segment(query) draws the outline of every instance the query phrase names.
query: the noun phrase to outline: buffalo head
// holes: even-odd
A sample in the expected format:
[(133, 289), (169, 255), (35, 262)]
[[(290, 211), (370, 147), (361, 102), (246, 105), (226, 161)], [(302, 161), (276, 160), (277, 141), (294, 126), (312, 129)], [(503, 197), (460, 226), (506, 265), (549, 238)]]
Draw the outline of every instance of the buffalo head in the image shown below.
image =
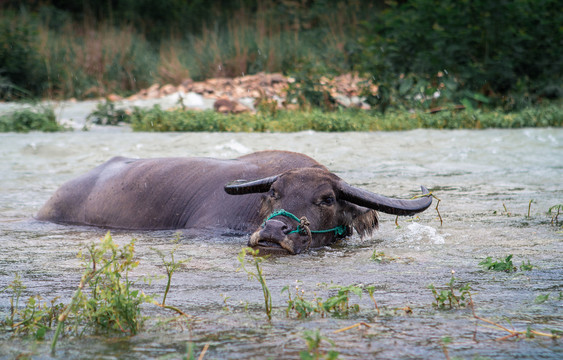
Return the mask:
[[(287, 171), (279, 175), (253, 181), (238, 180), (225, 186), (225, 191), (232, 195), (241, 195), (253, 193), (264, 193), (260, 213), (265, 222), (250, 236), (249, 246), (268, 251), (280, 251), (297, 254), (311, 247), (319, 247), (331, 244), (339, 239), (352, 234), (354, 228), (360, 236), (370, 235), (378, 226), (377, 211), (398, 215), (412, 215), (428, 208), (432, 202), (432, 196), (425, 196), (410, 200), (401, 200), (384, 197), (349, 185), (337, 176), (322, 168), (301, 168)], [(422, 194), (428, 194), (428, 190), (422, 186)]]

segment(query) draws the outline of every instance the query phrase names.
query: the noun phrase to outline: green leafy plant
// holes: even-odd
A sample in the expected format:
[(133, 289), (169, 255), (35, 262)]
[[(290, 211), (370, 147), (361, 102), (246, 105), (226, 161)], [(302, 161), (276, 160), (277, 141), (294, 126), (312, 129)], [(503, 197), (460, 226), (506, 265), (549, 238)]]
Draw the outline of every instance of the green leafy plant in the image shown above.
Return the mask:
[(305, 291), (299, 288), (299, 282), (297, 282), (293, 299), (291, 293), (289, 286), (284, 286), (281, 291), (281, 293), (287, 292), (288, 296), (286, 314), (289, 317), (291, 310), (295, 311), (297, 314), (297, 318), (306, 318), (310, 316), (314, 313), (319, 313), (324, 316), (324, 310), (322, 304), (321, 298), (316, 298), (315, 300), (311, 301), (305, 299)]
[[(320, 297), (316, 297), (310, 301), (305, 298), (305, 291), (299, 288), (299, 281), (295, 288), (294, 296), (292, 297), (289, 286), (285, 286), (281, 292), (288, 292), (288, 297), (286, 311), (286, 315), (289, 316), (291, 312), (295, 312), (298, 318), (306, 318), (316, 313), (322, 316), (329, 315), (337, 317), (346, 317), (351, 313), (355, 313), (359, 312), (360, 308), (359, 304), (350, 304), (350, 297), (352, 293), (361, 298), (363, 291), (367, 292), (374, 303), (376, 309), (379, 315), (379, 309), (376, 301), (374, 297), (375, 286), (353, 285), (344, 286), (340, 285), (333, 285), (328, 287), (329, 290), (336, 290), (336, 294), (330, 297), (325, 300)], [(328, 285), (322, 284), (323, 288)]]
[(42, 108), (40, 107), (36, 109), (29, 109), (17, 110), (7, 114), (0, 116), (0, 132), (19, 132), (26, 133), (30, 131), (38, 131), (49, 132), (64, 131), (68, 129), (57, 122), (55, 113), (52, 108), (46, 107)]
[(500, 271), (509, 272), (513, 272), (517, 270), (517, 267), (513, 265), (512, 259), (513, 255), (508, 255), (506, 258), (497, 260), (498, 261), (493, 261), (492, 257), (488, 257), (484, 260), (478, 263), (487, 270)]
[[(247, 273), (249, 279), (256, 279), (260, 284), (262, 288), (263, 293), (265, 310), (268, 320), (271, 320), (272, 302), (271, 294), (265, 280), (261, 264), (267, 257), (263, 257), (259, 256), (259, 250), (257, 249), (255, 250), (248, 247), (244, 247), (240, 252), (237, 257), (240, 264), (239, 268), (236, 270), (242, 270)], [(256, 268), (256, 272), (247, 268), (247, 265), (253, 266)], [(251, 257), (247, 257), (247, 253), (251, 255)]]
[[(68, 305), (58, 318), (58, 325), (50, 348), (54, 352), (58, 338), (63, 329), (65, 321), (69, 318), (74, 322), (73, 328), (78, 335), (89, 328), (98, 331), (127, 334), (137, 334), (145, 319), (141, 316), (141, 303), (152, 302), (152, 298), (133, 288), (134, 282), (129, 279), (129, 272), (138, 266), (138, 261), (134, 260), (134, 249), (135, 239), (121, 247), (116, 244), (108, 231), (99, 244), (92, 244), (87, 249), (87, 254), (80, 252), (79, 256), (82, 260), (85, 269), (77, 289)], [(89, 292), (84, 292), (85, 288), (89, 288)]]
[(531, 265), (530, 260), (528, 260), (526, 264), (526, 262), (522, 262), (522, 264), (520, 266), (520, 270), (525, 271), (531, 271), (536, 266), (532, 264)]
[(23, 292), (26, 288), (21, 279), (20, 275), (16, 273), (12, 282), (4, 289), (1, 292), (7, 291), (11, 293), (10, 302), (10, 311), (8, 316), (0, 322), (3, 327), (6, 327), (15, 334), (32, 334), (38, 340), (43, 340), (47, 331), (52, 328), (58, 315), (61, 311), (64, 305), (62, 303), (56, 304), (57, 298), (51, 300), (50, 305), (42, 299), (40, 295), (33, 295), (28, 298), (23, 308), (20, 308), (20, 300)]
[(327, 313), (331, 313), (338, 316), (345, 316), (352, 312), (358, 312), (360, 308), (358, 304), (354, 304), (350, 305), (350, 294), (352, 293), (356, 295), (361, 298), (363, 288), (359, 286), (355, 285), (351, 285), (345, 286), (336, 285), (329, 288), (330, 289), (337, 289), (337, 294), (325, 300), (322, 304), (323, 308)]
[(548, 294), (541, 294), (537, 296), (534, 300), (534, 303), (539, 304), (541, 304), (545, 302), (549, 299), (550, 293), (546, 293)]
[(303, 332), (303, 338), (307, 345), (307, 350), (300, 351), (300, 360), (315, 360), (324, 359), (331, 360), (338, 359), (339, 353), (333, 350), (329, 350), (328, 352), (321, 350), (321, 346), (323, 341), (328, 342), (334, 346), (334, 342), (326, 337), (322, 336), (319, 330), (313, 331), (307, 330)]
[(152, 248), (153, 252), (154, 250), (160, 258), (166, 271), (167, 278), (167, 282), (165, 290), (161, 304), (165, 305), (167, 295), (170, 289), (172, 276), (176, 270), (180, 268), (184, 264), (191, 260), (189, 259), (185, 259), (178, 261), (175, 260), (174, 255), (179, 246), (180, 234), (178, 233), (175, 240), (175, 245), (169, 254), (170, 260), (167, 260), (167, 255), (161, 251), (155, 248)]
[(397, 258), (386, 255), (384, 252), (374, 249), (372, 254), (370, 258), (373, 261), (379, 263), (388, 263), (397, 260)]
[[(454, 277), (454, 273), (452, 270), (452, 276), (450, 280), (446, 285), (446, 289), (438, 290), (432, 283), (427, 287), (432, 291), (435, 301), (432, 305), (439, 309), (447, 309), (460, 308), (465, 307), (469, 305), (471, 301), (471, 296), (470, 292), (471, 288), (469, 284), (464, 285), (456, 289), (456, 287), (454, 286), (457, 279)], [(456, 294), (457, 291), (460, 294)]]

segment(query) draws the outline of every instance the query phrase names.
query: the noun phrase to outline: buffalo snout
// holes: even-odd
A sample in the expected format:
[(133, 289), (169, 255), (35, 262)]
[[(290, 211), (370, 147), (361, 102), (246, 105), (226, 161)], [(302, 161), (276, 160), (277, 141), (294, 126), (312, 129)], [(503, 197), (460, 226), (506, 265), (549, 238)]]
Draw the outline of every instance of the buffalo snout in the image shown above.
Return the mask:
[(285, 222), (275, 219), (271, 219), (266, 221), (263, 225), (252, 234), (248, 243), (249, 246), (260, 249), (260, 250), (272, 253), (278, 252), (294, 254), (298, 252), (292, 238), (296, 236), (289, 236), (292, 235), (300, 235), (296, 234), (289, 234), (293, 231)]

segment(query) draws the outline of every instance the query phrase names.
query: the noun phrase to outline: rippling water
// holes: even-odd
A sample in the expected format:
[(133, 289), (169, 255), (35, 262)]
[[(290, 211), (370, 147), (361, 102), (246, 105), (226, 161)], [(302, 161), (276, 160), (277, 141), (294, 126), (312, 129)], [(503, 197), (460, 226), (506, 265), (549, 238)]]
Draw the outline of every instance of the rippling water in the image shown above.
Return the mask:
[[(265, 320), (261, 287), (238, 271), (236, 255), (248, 240), (244, 237), (184, 234), (175, 258), (192, 259), (175, 274), (167, 302), (195, 316), (189, 327), (149, 328), (137, 336), (124, 338), (88, 337), (80, 339), (62, 338), (57, 351), (58, 358), (179, 358), (192, 341), (198, 354), (206, 343), (211, 345), (204, 358), (299, 358), (299, 351), (306, 349), (302, 331), (318, 329), (335, 344), (323, 343), (323, 350), (335, 349), (342, 358), (444, 358), (441, 339), (450, 336), (449, 355), (470, 358), (481, 356), (496, 358), (561, 358), (562, 343), (544, 339), (492, 341), (507, 334), (475, 323), (469, 310), (435, 311), (428, 284), (443, 285), (449, 281), (452, 269), (461, 283), (471, 283), (478, 314), (505, 323), (508, 319), (516, 330), (563, 329), (561, 292), (563, 288), (563, 235), (560, 227), (551, 226), (548, 207), (563, 203), (563, 129), (536, 129), (469, 131), (416, 130), (407, 132), (258, 134), (198, 133), (133, 133), (124, 128), (106, 128), (89, 132), (12, 134), (0, 135), (0, 290), (19, 272), (27, 288), (24, 295), (39, 294), (44, 298), (70, 299), (82, 272), (75, 253), (104, 235), (104, 230), (85, 227), (70, 227), (38, 222), (32, 218), (46, 199), (64, 182), (117, 155), (134, 157), (199, 156), (230, 158), (258, 150), (279, 149), (303, 152), (324, 164), (349, 183), (384, 195), (407, 198), (417, 194), (422, 183), (441, 199), (439, 208), (444, 222), (442, 227), (435, 211), (430, 208), (416, 219), (401, 218), (397, 229), (394, 216), (382, 214), (380, 230), (367, 240), (353, 237), (340, 244), (300, 255), (272, 257), (262, 264), (275, 306), (272, 323)], [(287, 318), (284, 311), (287, 295), (279, 293), (284, 286), (294, 287), (297, 280), (309, 299), (315, 295), (326, 298), (334, 293), (320, 283), (376, 285), (375, 297), (384, 314), (378, 317), (368, 296), (350, 298), (362, 310), (349, 318)], [(136, 253), (141, 263), (134, 275), (165, 274), (158, 256), (151, 248), (167, 251), (173, 248), (174, 231), (146, 232), (115, 231), (114, 239), (121, 244), (137, 237)], [(6, 334), (0, 336), (0, 357), (11, 358), (23, 353), (33, 353), (39, 358), (49, 358), (48, 344), (13, 339)], [(484, 271), (477, 264), (486, 257), (501, 258), (513, 253), (515, 266), (529, 259), (535, 270), (508, 274)], [(398, 260), (380, 264), (369, 259), (375, 249)], [(142, 286), (146, 293), (163, 294), (164, 280)], [(9, 310), (9, 294), (0, 292), (0, 316)], [(333, 333), (333, 331), (360, 322), (367, 322), (372, 327)], [(533, 302), (537, 295), (551, 293), (549, 300), (540, 305)], [(146, 308), (153, 317), (172, 316)], [(397, 309), (411, 307), (412, 315)]]

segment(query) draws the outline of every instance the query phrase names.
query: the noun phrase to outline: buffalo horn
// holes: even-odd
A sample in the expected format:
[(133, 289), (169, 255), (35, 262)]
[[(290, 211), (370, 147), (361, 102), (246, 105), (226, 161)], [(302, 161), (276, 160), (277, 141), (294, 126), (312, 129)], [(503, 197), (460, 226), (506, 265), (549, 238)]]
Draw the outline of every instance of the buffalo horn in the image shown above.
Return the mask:
[(274, 176), (265, 178), (252, 181), (241, 180), (237, 180), (229, 183), (225, 185), (224, 189), (228, 194), (233, 195), (240, 195), (254, 193), (260, 193), (269, 191), (271, 185), (277, 180), (278, 176)]
[[(409, 200), (403, 200), (390, 198), (351, 186), (343, 182), (340, 189), (340, 199), (345, 200), (360, 206), (380, 211), (388, 214), (408, 216), (421, 212), (428, 208), (432, 202), (432, 196), (422, 196), (418, 198)], [(423, 186), (421, 185), (422, 195), (429, 194), (428, 190)]]

